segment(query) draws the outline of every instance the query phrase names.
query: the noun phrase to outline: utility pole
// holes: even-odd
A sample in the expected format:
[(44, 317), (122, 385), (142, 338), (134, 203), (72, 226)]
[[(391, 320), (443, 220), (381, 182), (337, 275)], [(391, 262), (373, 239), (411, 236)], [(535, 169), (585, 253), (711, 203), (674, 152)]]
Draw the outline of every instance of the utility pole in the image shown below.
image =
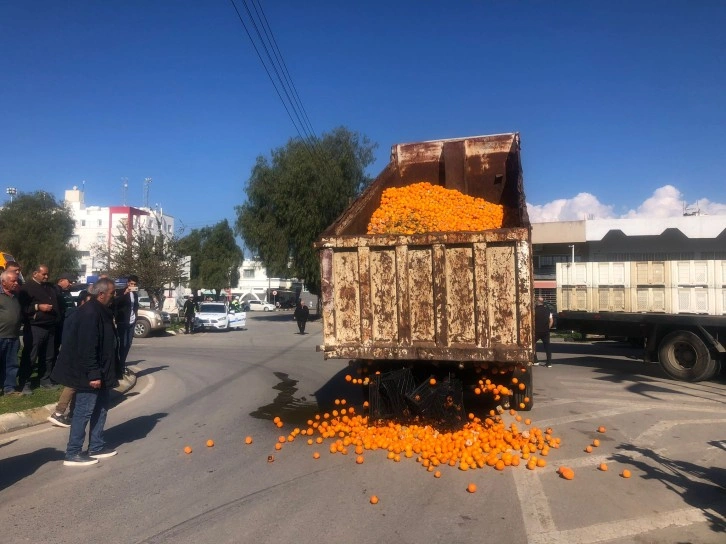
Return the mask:
[(144, 179), (144, 207), (148, 209), (149, 207), (149, 196), (150, 186), (152, 182), (152, 177), (148, 177)]

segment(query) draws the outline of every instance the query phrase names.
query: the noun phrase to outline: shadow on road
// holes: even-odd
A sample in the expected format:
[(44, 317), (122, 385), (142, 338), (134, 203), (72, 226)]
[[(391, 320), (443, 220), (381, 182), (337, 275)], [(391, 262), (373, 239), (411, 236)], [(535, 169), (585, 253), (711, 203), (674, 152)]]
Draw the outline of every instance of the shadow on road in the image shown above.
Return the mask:
[[(268, 312), (247, 312), (247, 320), (256, 320), (270, 322), (288, 322), (292, 325), (296, 325), (293, 316), (293, 312), (285, 310), (286, 311)], [(315, 322), (321, 320), (318, 315), (311, 313), (308, 322)]]
[(146, 368), (135, 372), (137, 378), (158, 372), (169, 368), (169, 365), (161, 365), (159, 366)]
[(659, 454), (651, 450), (626, 444), (618, 449), (639, 453), (645, 458), (651, 460), (652, 464), (647, 462), (643, 459), (635, 459), (625, 454), (613, 454), (613, 459), (624, 464), (632, 465), (640, 471), (643, 479), (657, 480), (663, 483), (667, 489), (681, 496), (685, 503), (702, 511), (708, 521), (712, 531), (720, 533), (726, 531), (726, 525), (723, 520), (726, 515), (726, 503), (724, 497), (726, 478), (726, 469), (715, 467), (704, 467), (685, 461), (674, 460)]
[(65, 454), (63, 451), (53, 448), (43, 448), (33, 452), (12, 457), (0, 460), (0, 490), (4, 489), (33, 474), (46, 463), (64, 460)]
[(148, 415), (141, 416), (128, 420), (104, 431), (104, 440), (113, 447), (123, 444), (130, 443), (145, 438), (161, 419), (167, 416), (167, 413), (157, 413)]

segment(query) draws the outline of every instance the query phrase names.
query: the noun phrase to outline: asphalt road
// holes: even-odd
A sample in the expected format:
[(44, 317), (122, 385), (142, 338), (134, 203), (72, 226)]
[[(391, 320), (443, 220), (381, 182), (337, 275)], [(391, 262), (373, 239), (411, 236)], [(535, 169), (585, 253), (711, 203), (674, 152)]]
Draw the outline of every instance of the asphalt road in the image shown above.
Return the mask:
[[(530, 472), (522, 466), (500, 472), (489, 469), (465, 472), (446, 466), (437, 480), (409, 458), (394, 464), (380, 451), (367, 453), (365, 464), (355, 465), (354, 456), (330, 455), (326, 446), (309, 446), (299, 438), (278, 452), (272, 447), (281, 432), (270, 420), (277, 414), (285, 421), (284, 435), (338, 398), (361, 403), (360, 390), (344, 382), (348, 361), (324, 361), (314, 347), (321, 342), (319, 322), (308, 323), (309, 335), (299, 336), (289, 313), (248, 315), (248, 330), (135, 340), (130, 357), (140, 377), (135, 390), (109, 412), (106, 437), (120, 454), (87, 468), (62, 467), (67, 430), (44, 425), (0, 436), (0, 538), (1, 542), (216, 543), (276, 542), (439, 543), (495, 542), (506, 543), (723, 543), (726, 539), (726, 384), (722, 381), (692, 384), (668, 381), (656, 366), (633, 361), (634, 351), (614, 343), (555, 344), (555, 367), (535, 369), (535, 409), (526, 416), (540, 427), (551, 426), (563, 445), (549, 454), (547, 467)], [(573, 467), (577, 476), (570, 482), (554, 473), (559, 464)], [(596, 437), (603, 443), (590, 455), (582, 450)], [(469, 482), (476, 482), (479, 490), (471, 495), (464, 490)], [(618, 476), (623, 467), (633, 471), (630, 480)], [(607, 473), (595, 469), (603, 460), (610, 465)], [(378, 505), (368, 504), (371, 493), (381, 498)], [(599, 424), (608, 427), (605, 435), (595, 432)], [(312, 458), (314, 448), (322, 453), (319, 461)], [(187, 444), (194, 449), (189, 456), (182, 452)], [(255, 440), (250, 446), (243, 443), (247, 435)], [(204, 445), (209, 438), (216, 442), (211, 449)]]

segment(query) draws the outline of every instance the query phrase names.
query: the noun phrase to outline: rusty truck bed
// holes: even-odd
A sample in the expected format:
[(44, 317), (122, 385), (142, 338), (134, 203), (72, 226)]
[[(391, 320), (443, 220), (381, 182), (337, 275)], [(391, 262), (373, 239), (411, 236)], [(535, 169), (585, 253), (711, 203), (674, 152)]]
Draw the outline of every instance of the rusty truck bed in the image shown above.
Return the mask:
[[(319, 348), (329, 358), (412, 360), (508, 363), (526, 363), (532, 360), (532, 286), (530, 228), (524, 200), (517, 134), (394, 145), (391, 162), (376, 180), (322, 236), (316, 245), (321, 251), (323, 343)], [(453, 232), (410, 235), (365, 235), (366, 227), (384, 189), (393, 186), (402, 186), (420, 181), (427, 181), (505, 205), (505, 228), (479, 232)]]

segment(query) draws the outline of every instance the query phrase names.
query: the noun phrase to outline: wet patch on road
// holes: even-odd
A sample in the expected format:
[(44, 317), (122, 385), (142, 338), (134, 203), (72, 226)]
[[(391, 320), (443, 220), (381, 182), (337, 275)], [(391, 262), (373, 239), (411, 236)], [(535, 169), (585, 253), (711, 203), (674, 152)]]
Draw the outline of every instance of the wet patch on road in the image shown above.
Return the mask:
[(288, 374), (280, 372), (273, 373), (281, 381), (271, 388), (279, 392), (272, 402), (250, 413), (251, 416), (257, 419), (273, 420), (274, 417), (280, 417), (286, 424), (299, 425), (305, 425), (308, 420), (313, 419), (314, 415), (320, 411), (317, 402), (309, 402), (305, 396), (296, 397), (298, 381), (290, 378)]

